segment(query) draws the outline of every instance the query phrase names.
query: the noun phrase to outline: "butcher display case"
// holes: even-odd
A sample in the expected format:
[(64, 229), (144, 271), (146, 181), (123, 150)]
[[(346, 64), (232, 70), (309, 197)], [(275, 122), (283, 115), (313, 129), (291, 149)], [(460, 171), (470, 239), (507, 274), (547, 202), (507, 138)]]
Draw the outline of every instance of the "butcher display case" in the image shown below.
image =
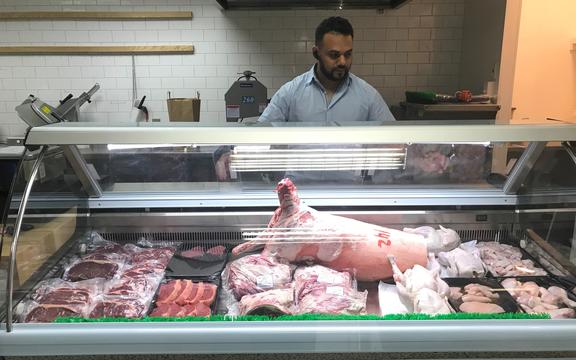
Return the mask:
[[(288, 124), (205, 126), (198, 124), (148, 124), (125, 126), (91, 123), (58, 123), (30, 128), (25, 141), (26, 150), (14, 180), (4, 216), (0, 252), (0, 356), (33, 355), (213, 353), (576, 351), (574, 310), (576, 303), (576, 125), (425, 125), (404, 124), (356, 126), (295, 126)], [(430, 277), (432, 285), (418, 285)]]

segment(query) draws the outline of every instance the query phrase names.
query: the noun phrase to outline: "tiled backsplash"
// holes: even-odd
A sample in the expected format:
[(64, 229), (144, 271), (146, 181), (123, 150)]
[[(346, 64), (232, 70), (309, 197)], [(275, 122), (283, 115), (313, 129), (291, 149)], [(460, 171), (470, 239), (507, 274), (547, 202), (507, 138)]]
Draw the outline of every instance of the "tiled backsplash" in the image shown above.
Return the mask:
[[(166, 97), (169, 90), (174, 97), (193, 97), (199, 90), (202, 100), (201, 122), (217, 124), (225, 122), (224, 107), (224, 94), (241, 71), (251, 69), (267, 88), (269, 97), (285, 82), (310, 68), (314, 60), (311, 54), (315, 26), (325, 17), (335, 15), (347, 17), (355, 27), (355, 50), (352, 71), (376, 87), (390, 105), (402, 100), (404, 91), (408, 89), (434, 90), (440, 92), (453, 92), (457, 86), (461, 52), (464, 0), (413, 0), (396, 10), (365, 10), (324, 11), (320, 10), (252, 11), (225, 11), (213, 0), (25, 0), (0, 0), (0, 11), (193, 11), (193, 20), (148, 21), (0, 21), (0, 46), (19, 45), (132, 45), (193, 44), (196, 51), (191, 55), (140, 55), (135, 57), (135, 71), (138, 97), (147, 96), (146, 104), (151, 117), (167, 121)], [(25, 128), (13, 109), (31, 92), (52, 105), (69, 93), (78, 95), (97, 82), (102, 86), (91, 102), (82, 108), (83, 121), (106, 121), (110, 123), (134, 122), (137, 112), (133, 107), (132, 61), (130, 56), (0, 56), (0, 142), (8, 136), (22, 135)]]

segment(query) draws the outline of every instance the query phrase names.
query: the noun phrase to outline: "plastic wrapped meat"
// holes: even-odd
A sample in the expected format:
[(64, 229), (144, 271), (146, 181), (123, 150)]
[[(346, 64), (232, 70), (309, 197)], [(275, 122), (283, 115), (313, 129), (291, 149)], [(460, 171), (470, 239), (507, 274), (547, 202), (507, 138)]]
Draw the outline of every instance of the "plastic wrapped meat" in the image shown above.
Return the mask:
[(461, 244), (459, 247), (447, 252), (442, 252), (438, 253), (438, 261), (441, 267), (441, 277), (480, 277), (484, 276), (486, 272), (484, 264), (481, 259), (479, 250), (476, 246), (476, 240)]
[(299, 301), (298, 305), (298, 313), (303, 314), (313, 313), (322, 314), (366, 314), (367, 291), (361, 292), (349, 287), (333, 286), (329, 286), (325, 288), (317, 288), (313, 290)]
[(325, 289), (330, 286), (337, 286), (345, 288), (352, 288), (352, 280), (350, 274), (346, 272), (339, 272), (320, 265), (313, 265), (315, 266), (301, 267), (296, 270), (294, 274), (294, 278), (295, 296), (298, 301), (300, 300), (313, 291), (319, 289)]
[(275, 258), (258, 254), (256, 255), (249, 255), (236, 260), (228, 264), (226, 269), (224, 278), (228, 288), (231, 290), (235, 298), (239, 300), (245, 295), (257, 293), (276, 288), (281, 288), (288, 287), (292, 279), (290, 266), (279, 262)]
[(59, 317), (80, 317), (84, 315), (79, 311), (78, 307), (73, 306), (59, 305), (54, 305), (47, 304), (41, 305), (33, 306), (24, 319), (24, 322), (44, 323), (53, 321)]
[(112, 279), (116, 276), (121, 268), (122, 264), (106, 260), (85, 260), (81, 259), (73, 263), (65, 272), (63, 276), (63, 280), (74, 281), (78, 281), (96, 278)]
[(145, 262), (152, 261), (160, 263), (165, 267), (166, 267), (173, 255), (175, 251), (171, 248), (139, 248), (139, 250), (134, 252), (131, 257), (132, 264), (144, 263)]
[(275, 289), (255, 294), (247, 295), (240, 300), (239, 307), (240, 313), (241, 315), (252, 314), (293, 314), (294, 298), (294, 292), (292, 288), (287, 288), (285, 289)]
[[(292, 262), (312, 261), (339, 271), (354, 269), (355, 275), (359, 281), (371, 281), (389, 278), (393, 272), (387, 258), (388, 254), (396, 256), (399, 268), (405, 271), (417, 264), (427, 266), (428, 240), (421, 234), (405, 232), (374, 225), (351, 219), (319, 212), (302, 203), (296, 192), (296, 186), (288, 179), (283, 179), (276, 187), (280, 204), (269, 223), (268, 228), (252, 240), (233, 248), (233, 255), (248, 251), (265, 244), (263, 254), (280, 258)], [(450, 244), (450, 249), (457, 245)]]
[(137, 299), (130, 299), (114, 296), (100, 296), (95, 302), (89, 316), (91, 318), (111, 317), (120, 318), (138, 318), (144, 316), (148, 308), (144, 301)]

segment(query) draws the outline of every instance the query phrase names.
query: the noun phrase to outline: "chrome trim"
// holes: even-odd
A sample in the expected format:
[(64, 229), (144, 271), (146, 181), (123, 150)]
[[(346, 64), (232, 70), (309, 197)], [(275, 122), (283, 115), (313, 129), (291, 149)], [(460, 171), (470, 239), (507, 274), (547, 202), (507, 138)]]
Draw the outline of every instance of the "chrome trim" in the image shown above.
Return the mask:
[(15, 269), (17, 244), (19, 239), (22, 222), (31, 190), (34, 183), (41, 163), (43, 159), (48, 146), (44, 146), (40, 151), (34, 163), (30, 177), (27, 183), (19, 206), (18, 213), (14, 227), (14, 233), (11, 245), (10, 252), (8, 275), (6, 291), (7, 291), (6, 324), (6, 331), (11, 333), (13, 322), (12, 314), (13, 302), (14, 276)]
[(574, 336), (576, 332), (576, 320), (463, 320), (391, 321), (334, 321), (242, 322), (173, 322), (54, 324), (15, 324), (16, 331), (10, 334), (0, 333), (0, 356), (142, 354), (288, 353), (337, 352), (349, 353), (356, 352), (489, 352), (497, 351), (508, 352), (576, 351)]
[(562, 145), (565, 150), (568, 154), (574, 163), (575, 165), (576, 163), (576, 152), (574, 148), (570, 142), (565, 142), (567, 141), (563, 142), (562, 141)]
[(379, 144), (481, 142), (565, 141), (576, 141), (576, 126), (564, 124), (546, 125), (409, 125), (400, 123), (386, 124), (378, 126), (350, 126), (342, 127), (308, 126), (302, 127), (273, 125), (269, 126), (247, 126), (242, 124), (224, 127), (206, 126), (198, 124), (166, 124), (140, 123), (136, 126), (118, 126), (101, 123), (58, 123), (31, 129), (26, 141), (26, 145), (129, 144), (214, 144), (219, 145), (242, 144)]
[(504, 193), (509, 194), (515, 194), (522, 185), (535, 163), (542, 153), (546, 146), (546, 142), (531, 142), (516, 163), (504, 185), (503, 188)]
[(63, 146), (63, 151), (66, 158), (69, 162), (71, 166), (81, 183), (84, 189), (89, 196), (93, 198), (98, 198), (102, 196), (102, 190), (99, 184), (90, 172), (89, 168), (77, 147), (73, 145), (68, 146)]

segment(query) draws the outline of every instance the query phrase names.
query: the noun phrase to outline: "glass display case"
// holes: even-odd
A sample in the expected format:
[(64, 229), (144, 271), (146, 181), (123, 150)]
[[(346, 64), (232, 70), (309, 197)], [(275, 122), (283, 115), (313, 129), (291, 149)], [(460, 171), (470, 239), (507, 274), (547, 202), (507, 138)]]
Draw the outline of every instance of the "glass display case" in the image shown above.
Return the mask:
[(0, 356), (155, 353), (526, 351), (574, 351), (576, 284), (576, 186), (576, 125), (419, 125), (407, 124), (326, 127), (283, 124), (221, 127), (149, 124), (131, 127), (75, 123), (59, 123), (31, 128), (26, 139), (26, 150), (11, 190), (11, 197), (4, 215), (0, 255)]

